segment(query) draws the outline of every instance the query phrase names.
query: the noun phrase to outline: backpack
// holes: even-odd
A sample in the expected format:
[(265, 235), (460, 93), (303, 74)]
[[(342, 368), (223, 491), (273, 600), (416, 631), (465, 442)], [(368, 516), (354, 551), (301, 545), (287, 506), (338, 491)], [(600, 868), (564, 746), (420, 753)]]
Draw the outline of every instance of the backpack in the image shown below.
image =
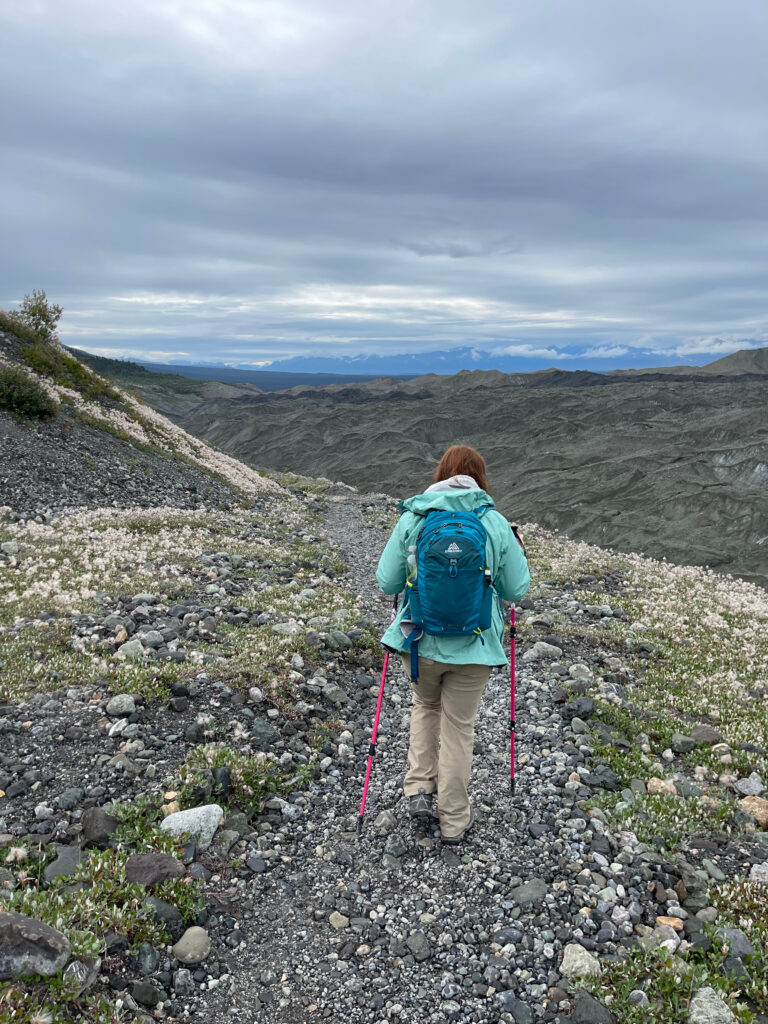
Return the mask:
[(418, 679), (418, 641), (423, 634), (435, 636), (456, 636), (478, 634), (491, 626), (494, 589), (486, 559), (486, 530), (481, 520), (491, 506), (485, 505), (471, 512), (434, 510), (427, 512), (424, 523), (408, 557), (408, 572), (405, 589), (407, 610), (402, 625), (408, 629), (405, 647), (411, 654), (411, 679)]

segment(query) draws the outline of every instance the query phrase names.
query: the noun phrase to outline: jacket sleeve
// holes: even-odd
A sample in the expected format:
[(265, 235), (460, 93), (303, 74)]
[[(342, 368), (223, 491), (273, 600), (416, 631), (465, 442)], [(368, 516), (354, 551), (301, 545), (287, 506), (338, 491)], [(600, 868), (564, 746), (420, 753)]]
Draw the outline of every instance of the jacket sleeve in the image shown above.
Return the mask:
[(383, 593), (392, 595), (400, 593), (404, 589), (406, 578), (406, 552), (404, 532), (404, 517), (401, 516), (381, 555), (376, 572), (376, 580)]
[(499, 567), (493, 582), (495, 588), (501, 597), (507, 601), (518, 601), (523, 597), (529, 588), (530, 576), (526, 557), (520, 544), (515, 537), (508, 523), (504, 519), (505, 538), (501, 546)]

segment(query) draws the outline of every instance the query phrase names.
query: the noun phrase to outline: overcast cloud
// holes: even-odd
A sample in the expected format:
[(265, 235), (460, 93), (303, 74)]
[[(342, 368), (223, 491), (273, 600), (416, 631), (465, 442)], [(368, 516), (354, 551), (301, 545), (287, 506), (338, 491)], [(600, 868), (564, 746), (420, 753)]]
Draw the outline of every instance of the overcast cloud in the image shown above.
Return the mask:
[(332, 355), (441, 349), (466, 345), (511, 353), (597, 351), (609, 359), (625, 352), (702, 362), (742, 346), (768, 344), (766, 285), (768, 262), (768, 5), (762, 0), (535, 1), (350, 0), (0, 0), (3, 229), (0, 304), (7, 307), (38, 286), (64, 306), (63, 340), (104, 354), (252, 363), (304, 353)]

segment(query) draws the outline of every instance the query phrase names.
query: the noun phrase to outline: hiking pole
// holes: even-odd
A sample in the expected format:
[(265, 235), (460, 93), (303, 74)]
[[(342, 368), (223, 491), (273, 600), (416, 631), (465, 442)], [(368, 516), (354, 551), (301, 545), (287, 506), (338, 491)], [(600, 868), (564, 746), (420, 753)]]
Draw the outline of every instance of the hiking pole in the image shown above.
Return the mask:
[[(381, 679), (374, 721), (373, 725), (371, 742), (369, 748), (368, 759), (358, 823), (358, 834), (362, 833), (363, 820), (369, 783), (373, 761), (376, 751), (376, 743), (380, 714), (389, 659), (389, 650), (385, 650)], [(394, 621), (398, 603), (398, 595), (394, 596), (393, 607), (390, 620), (390, 624)]]
[(510, 719), (510, 779), (511, 795), (514, 796), (515, 790), (515, 731), (516, 727), (515, 716), (515, 684), (516, 668), (515, 661), (516, 639), (516, 612), (514, 602), (510, 610), (510, 664), (511, 668)]

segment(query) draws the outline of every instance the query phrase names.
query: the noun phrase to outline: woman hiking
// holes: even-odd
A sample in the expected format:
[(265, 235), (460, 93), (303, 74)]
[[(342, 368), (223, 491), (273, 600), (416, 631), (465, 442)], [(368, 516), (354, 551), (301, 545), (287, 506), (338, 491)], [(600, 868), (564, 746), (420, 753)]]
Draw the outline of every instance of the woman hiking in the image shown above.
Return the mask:
[[(407, 772), (403, 786), (412, 818), (426, 820), (434, 817), (433, 802), (437, 795), (437, 810), (443, 842), (451, 845), (461, 841), (474, 823), (474, 808), (470, 806), (467, 788), (471, 769), (477, 708), (492, 667), (508, 663), (502, 644), (504, 617), (499, 600), (493, 596), (490, 627), (467, 635), (419, 635), (417, 671), (406, 653), (402, 661), (414, 680)], [(434, 481), (424, 492), (400, 502), (402, 514), (380, 558), (375, 578), (385, 595), (408, 591), (415, 568), (415, 548), (429, 511), (476, 513), (485, 530), (485, 571), (497, 596), (508, 601), (519, 601), (527, 591), (530, 578), (522, 543), (506, 519), (493, 508), (483, 457), (471, 447), (455, 444), (445, 452), (435, 472)], [(389, 649), (406, 652), (413, 637), (409, 624), (409, 605), (407, 599), (381, 640)]]

